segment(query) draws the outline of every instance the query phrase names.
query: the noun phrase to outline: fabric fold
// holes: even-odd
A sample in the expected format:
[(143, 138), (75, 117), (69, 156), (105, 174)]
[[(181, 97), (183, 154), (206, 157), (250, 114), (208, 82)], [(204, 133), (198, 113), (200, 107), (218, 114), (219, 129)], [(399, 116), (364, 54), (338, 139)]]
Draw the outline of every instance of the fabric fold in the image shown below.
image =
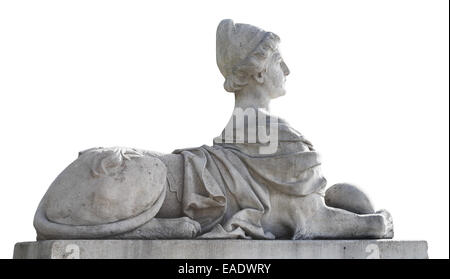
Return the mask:
[(182, 154), (184, 161), (184, 181), (182, 205), (184, 213), (201, 224), (203, 234), (198, 238), (219, 238), (274, 239), (273, 233), (264, 231), (262, 223), (263, 217), (271, 211), (270, 191), (278, 191), (289, 195), (304, 196), (314, 193), (321, 193), (327, 184), (320, 170), (320, 158), (318, 154), (312, 151), (291, 153), (282, 155), (278, 154), (261, 156), (249, 155), (236, 149), (220, 145), (208, 146), (204, 145), (200, 147), (174, 151), (175, 154)]

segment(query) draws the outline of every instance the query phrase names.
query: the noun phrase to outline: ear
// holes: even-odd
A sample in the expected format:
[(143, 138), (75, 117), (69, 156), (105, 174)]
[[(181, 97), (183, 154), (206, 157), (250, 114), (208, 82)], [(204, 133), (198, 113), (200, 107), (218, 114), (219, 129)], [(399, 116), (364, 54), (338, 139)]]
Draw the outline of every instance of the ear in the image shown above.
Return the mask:
[(262, 72), (258, 72), (257, 74), (253, 75), (253, 77), (258, 83), (263, 84), (264, 82), (264, 74), (266, 73)]

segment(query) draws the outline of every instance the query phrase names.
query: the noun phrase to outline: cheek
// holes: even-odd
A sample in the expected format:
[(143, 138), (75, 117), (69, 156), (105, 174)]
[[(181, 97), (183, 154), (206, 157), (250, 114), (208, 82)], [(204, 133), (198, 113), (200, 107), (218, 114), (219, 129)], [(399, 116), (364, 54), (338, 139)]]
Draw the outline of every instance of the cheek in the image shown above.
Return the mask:
[(276, 98), (282, 96), (286, 93), (284, 87), (285, 76), (283, 72), (280, 70), (281, 71), (276, 70), (272, 70), (269, 74), (268, 72), (270, 78), (267, 81), (267, 86), (268, 86), (271, 97), (272, 98)]
[(274, 68), (270, 74), (271, 78), (271, 83), (274, 88), (283, 88), (284, 86), (285, 75), (284, 74), (281, 68), (277, 67), (275, 69)]

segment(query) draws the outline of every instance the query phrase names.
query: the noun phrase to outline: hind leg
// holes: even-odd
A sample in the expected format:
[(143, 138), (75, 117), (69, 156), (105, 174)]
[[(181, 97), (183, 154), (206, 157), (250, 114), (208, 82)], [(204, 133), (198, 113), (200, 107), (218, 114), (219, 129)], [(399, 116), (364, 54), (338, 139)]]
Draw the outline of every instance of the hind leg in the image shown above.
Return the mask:
[(186, 217), (182, 217), (180, 218), (172, 218), (168, 219), (160, 218), (154, 218), (145, 224), (138, 228), (126, 233), (114, 236), (111, 238), (120, 239), (191, 239), (197, 236), (201, 229), (200, 224), (190, 218)]
[(328, 207), (324, 205), (307, 223), (304, 230), (297, 233), (294, 237), (294, 239), (368, 239), (393, 238), (393, 232), (392, 219), (387, 211), (384, 211), (372, 214), (357, 214), (341, 209)]

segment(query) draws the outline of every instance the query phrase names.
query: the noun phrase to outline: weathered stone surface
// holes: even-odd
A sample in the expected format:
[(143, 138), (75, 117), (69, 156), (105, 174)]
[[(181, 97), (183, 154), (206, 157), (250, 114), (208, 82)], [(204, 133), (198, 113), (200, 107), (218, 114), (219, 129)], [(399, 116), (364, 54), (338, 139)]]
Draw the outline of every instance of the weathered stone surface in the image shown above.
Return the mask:
[(47, 197), (46, 217), (50, 220), (60, 224), (89, 226), (115, 222), (137, 215), (145, 211), (154, 203), (164, 190), (166, 171), (164, 163), (155, 157), (144, 155), (133, 149), (119, 148), (99, 148), (80, 153), (79, 157), (58, 176), (50, 187)]
[(373, 204), (366, 193), (365, 193), (358, 187), (354, 185), (346, 183), (340, 183), (334, 185), (327, 189), (325, 196), (325, 202), (327, 206), (344, 209), (345, 210), (359, 214), (371, 214), (375, 213), (375, 210)]
[(14, 252), (14, 259), (72, 259), (76, 258), (85, 259), (92, 258), (149, 259), (153, 258), (166, 259), (229, 259), (238, 258), (242, 259), (269, 258), (294, 259), (415, 259), (423, 259), (428, 258), (426, 241), (363, 240), (54, 240), (50, 241), (26, 242), (16, 244)]
[(227, 19), (220, 22), (216, 34), (216, 58), (219, 69), (225, 79), (224, 88), (235, 95), (235, 106), (229, 122), (212, 147), (206, 146), (176, 150), (170, 155), (144, 151), (131, 148), (94, 148), (81, 153), (79, 157), (57, 177), (40, 203), (34, 221), (38, 240), (75, 239), (264, 239), (383, 239), (393, 238), (393, 224), (392, 217), (387, 210), (375, 211), (366, 194), (354, 187), (332, 187), (327, 193), (328, 205), (323, 196), (327, 182), (321, 170), (321, 159), (313, 144), (284, 120), (270, 113), (270, 101), (286, 94), (284, 84), (290, 71), (280, 52), (280, 38), (275, 34), (252, 25), (239, 23)]

